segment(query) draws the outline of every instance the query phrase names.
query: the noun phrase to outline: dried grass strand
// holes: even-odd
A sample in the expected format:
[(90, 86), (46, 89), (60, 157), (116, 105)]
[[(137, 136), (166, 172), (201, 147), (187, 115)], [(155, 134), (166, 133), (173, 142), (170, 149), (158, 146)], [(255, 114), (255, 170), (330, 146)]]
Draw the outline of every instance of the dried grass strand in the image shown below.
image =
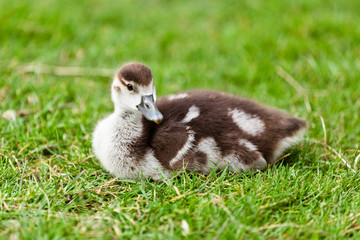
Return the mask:
[(360, 158), (360, 154), (355, 158), (354, 163), (354, 169), (356, 170), (357, 169), (357, 165)]
[[(352, 168), (348, 160), (346, 160), (346, 159), (342, 154), (332, 147), (328, 145), (327, 144), (326, 148), (330, 150), (345, 164), (351, 171), (355, 173), (356, 171), (356, 170)], [(313, 139), (311, 139), (312, 142), (322, 145), (325, 147), (324, 144), (321, 142), (317, 140)]]
[(309, 98), (307, 93), (305, 89), (298, 83), (298, 81), (281, 67), (279, 66), (277, 66), (277, 74), (291, 86), (297, 91), (297, 93), (303, 97), (304, 97), (304, 101), (305, 105), (306, 108), (309, 113), (312, 111), (311, 106), (309, 102)]
[(114, 73), (114, 69), (96, 68), (74, 67), (62, 66), (58, 66), (30, 63), (32, 64), (27, 64), (16, 67), (16, 69), (22, 73), (28, 73), (45, 74), (49, 74), (61, 76), (92, 76), (111, 77)]

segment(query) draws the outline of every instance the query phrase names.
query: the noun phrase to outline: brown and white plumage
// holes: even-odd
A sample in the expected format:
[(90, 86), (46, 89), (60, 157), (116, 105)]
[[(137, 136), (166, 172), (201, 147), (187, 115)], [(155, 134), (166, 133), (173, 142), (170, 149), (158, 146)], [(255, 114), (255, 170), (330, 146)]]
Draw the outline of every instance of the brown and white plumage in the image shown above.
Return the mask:
[(124, 178), (150, 177), (156, 179), (160, 177), (162, 172), (166, 175), (171, 176), (171, 171), (187, 169), (207, 173), (214, 167), (224, 168), (228, 166), (231, 171), (239, 172), (254, 169), (262, 170), (266, 169), (267, 165), (274, 162), (285, 150), (300, 140), (306, 125), (303, 120), (290, 117), (281, 111), (262, 106), (252, 101), (216, 91), (197, 90), (185, 92), (161, 98), (156, 101), (156, 94), (151, 71), (145, 65), (138, 63), (131, 63), (123, 66), (115, 77), (112, 86), (112, 97), (115, 107), (114, 113), (98, 123), (94, 132), (93, 145), (95, 153), (105, 168), (117, 177)]

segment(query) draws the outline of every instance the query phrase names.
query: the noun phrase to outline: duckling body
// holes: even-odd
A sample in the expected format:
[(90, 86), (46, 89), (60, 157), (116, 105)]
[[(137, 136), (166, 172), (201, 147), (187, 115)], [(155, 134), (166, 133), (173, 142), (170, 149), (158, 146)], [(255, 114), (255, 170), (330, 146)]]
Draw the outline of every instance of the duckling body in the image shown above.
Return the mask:
[[(214, 167), (224, 168), (228, 166), (231, 171), (238, 172), (250, 170), (265, 170), (268, 164), (274, 163), (279, 156), (288, 148), (300, 140), (306, 125), (303, 120), (290, 117), (281, 111), (262, 106), (252, 101), (216, 91), (196, 90), (160, 98), (156, 101), (152, 77), (148, 76), (147, 81), (137, 79), (136, 70), (139, 63), (131, 63), (124, 66), (115, 77), (112, 87), (112, 98), (115, 104), (115, 111), (106, 118), (100, 121), (95, 129), (93, 136), (93, 146), (95, 154), (100, 160), (103, 166), (111, 173), (120, 178), (136, 179), (140, 176), (148, 178), (159, 179), (162, 173), (171, 177), (172, 171), (195, 170), (206, 174)], [(125, 88), (129, 84), (137, 86), (139, 81), (144, 83), (138, 87), (138, 95), (147, 96), (153, 95), (154, 106), (149, 106), (145, 103), (145, 107), (153, 107), (155, 113), (140, 111), (144, 99), (133, 100), (138, 109), (125, 106), (124, 100), (121, 96), (132, 88)], [(123, 76), (129, 71), (133, 73), (129, 81)]]

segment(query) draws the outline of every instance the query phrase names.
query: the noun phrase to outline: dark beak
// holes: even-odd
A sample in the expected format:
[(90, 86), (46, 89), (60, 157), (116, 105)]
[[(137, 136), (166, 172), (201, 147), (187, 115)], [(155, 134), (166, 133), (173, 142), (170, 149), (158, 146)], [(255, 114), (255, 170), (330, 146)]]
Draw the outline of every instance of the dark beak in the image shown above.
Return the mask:
[(150, 95), (143, 95), (141, 101), (141, 102), (137, 107), (143, 114), (145, 118), (158, 124), (160, 124), (163, 118), (163, 116), (157, 108), (154, 101), (153, 95), (152, 94)]

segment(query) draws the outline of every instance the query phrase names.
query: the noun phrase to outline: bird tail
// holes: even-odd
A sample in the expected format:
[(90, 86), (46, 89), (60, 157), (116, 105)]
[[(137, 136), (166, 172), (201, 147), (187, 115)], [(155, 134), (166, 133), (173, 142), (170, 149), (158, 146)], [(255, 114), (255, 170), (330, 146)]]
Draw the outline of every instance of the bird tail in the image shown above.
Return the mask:
[(307, 124), (306, 123), (303, 119), (297, 118), (290, 118), (289, 117), (287, 126), (288, 125), (287, 129), (291, 132), (295, 134), (301, 130), (306, 128)]

